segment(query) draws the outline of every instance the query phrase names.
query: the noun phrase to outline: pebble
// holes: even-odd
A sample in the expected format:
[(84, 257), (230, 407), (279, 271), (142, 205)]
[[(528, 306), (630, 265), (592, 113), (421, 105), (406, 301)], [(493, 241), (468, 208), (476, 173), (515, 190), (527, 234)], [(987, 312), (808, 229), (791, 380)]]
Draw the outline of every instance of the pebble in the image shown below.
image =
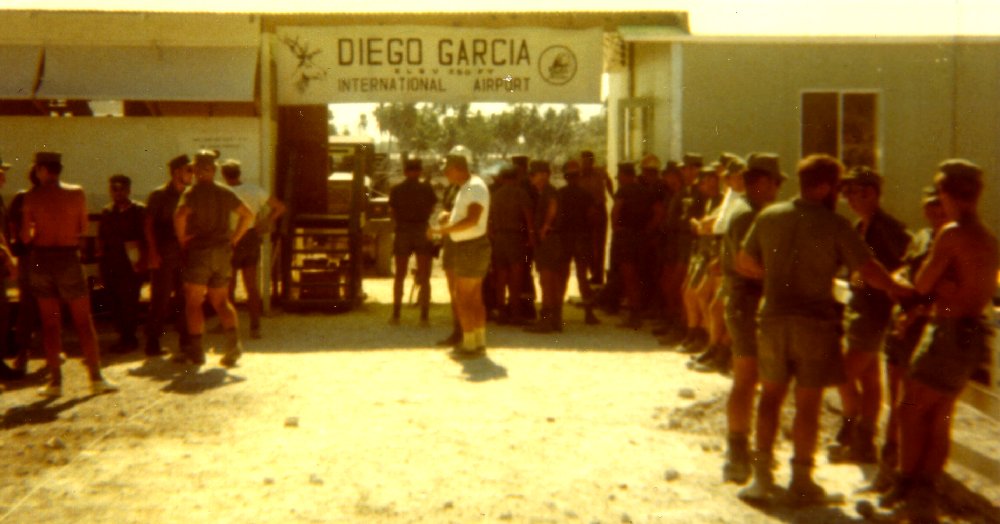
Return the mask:
[(552, 423), (556, 422), (555, 421), (555, 418), (553, 417), (547, 417), (547, 422)]
[(319, 476), (315, 474), (311, 474), (309, 479), (309, 483), (315, 485), (323, 485), (324, 481)]
[(125, 418), (129, 415), (127, 413), (124, 409), (120, 409), (122, 410), (119, 410), (119, 417), (124, 418)]
[(565, 510), (564, 515), (568, 518), (573, 519), (577, 519), (579, 515), (575, 512), (571, 510)]
[(299, 418), (297, 417), (288, 417), (285, 419), (284, 426), (287, 427), (299, 427)]
[(499, 520), (505, 520), (503, 521), (512, 520), (513, 516), (511, 512), (505, 512), (499, 516)]
[(65, 443), (61, 439), (57, 437), (53, 437), (45, 442), (45, 446), (50, 449), (65, 449), (66, 447)]
[(631, 517), (626, 513), (621, 514), (621, 522), (625, 524), (630, 524), (633, 522)]
[(685, 399), (694, 399), (696, 396), (694, 388), (689, 388), (681, 388), (678, 392), (678, 397)]
[(664, 475), (665, 480), (669, 482), (673, 481), (678, 479), (680, 475), (677, 470), (671, 468), (666, 471)]
[(454, 507), (454, 503), (451, 501), (447, 501), (442, 505), (443, 509), (451, 509)]
[(680, 418), (671, 418), (668, 423), (668, 428), (671, 429), (678, 429), (682, 427), (682, 422)]
[(273, 485), (275, 481), (274, 480), (274, 479), (270, 477), (267, 477), (263, 479), (263, 483), (266, 485)]

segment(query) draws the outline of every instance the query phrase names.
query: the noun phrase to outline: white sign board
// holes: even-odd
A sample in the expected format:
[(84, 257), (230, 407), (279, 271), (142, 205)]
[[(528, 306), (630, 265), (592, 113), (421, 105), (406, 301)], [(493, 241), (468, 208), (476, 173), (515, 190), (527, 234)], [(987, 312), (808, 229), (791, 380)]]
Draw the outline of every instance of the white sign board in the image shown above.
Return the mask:
[(435, 26), (345, 26), (341, 27), (278, 27), (272, 52), (277, 68), (278, 103), (288, 105), (357, 102), (422, 102), (599, 103), (602, 68), (602, 29), (569, 30), (529, 27), (496, 29)]

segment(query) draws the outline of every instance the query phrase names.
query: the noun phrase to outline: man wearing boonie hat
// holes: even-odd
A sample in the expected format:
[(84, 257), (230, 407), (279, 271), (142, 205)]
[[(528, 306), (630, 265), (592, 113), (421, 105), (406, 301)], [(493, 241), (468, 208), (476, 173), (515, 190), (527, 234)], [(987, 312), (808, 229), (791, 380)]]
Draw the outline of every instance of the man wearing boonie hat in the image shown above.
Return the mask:
[(420, 181), (422, 173), (422, 161), (416, 157), (404, 161), (404, 172), (405, 180), (391, 188), (389, 198), (389, 206), (391, 217), (395, 225), (393, 252), (395, 260), (395, 269), (393, 293), (393, 307), (390, 322), (398, 325), (401, 313), (403, 289), (411, 255), (415, 255), (416, 261), (415, 281), (419, 288), (418, 301), (420, 309), (420, 322), (423, 327), (429, 324), (430, 282), (430, 268), (434, 247), (427, 233), (430, 217), (437, 202), (437, 196), (429, 183)]
[(148, 261), (147, 266), (150, 273), (150, 303), (146, 329), (145, 355), (149, 357), (159, 356), (163, 354), (160, 342), (166, 320), (172, 316), (180, 339), (174, 355), (179, 355), (189, 348), (190, 338), (187, 329), (181, 273), (182, 266), (180, 245), (174, 229), (173, 216), (182, 193), (191, 184), (194, 169), (189, 156), (183, 153), (171, 159), (167, 164), (169, 179), (166, 183), (152, 191), (147, 198), (144, 224)]
[[(225, 183), (250, 209), (254, 216), (254, 222), (233, 249), (232, 261), (233, 277), (230, 281), (229, 290), (230, 300), (234, 300), (235, 284), (235, 274), (240, 272), (247, 297), (247, 307), (250, 324), (249, 331), (251, 339), (259, 339), (261, 335), (261, 318), (263, 314), (263, 302), (258, 278), (263, 240), (268, 233), (273, 230), (277, 221), (286, 211), (286, 205), (259, 185), (242, 179), (242, 165), (237, 159), (228, 159), (219, 166)], [(233, 216), (231, 226), (235, 228), (237, 216)], [(265, 267), (265, 272), (271, 268)]]
[(733, 380), (727, 404), (727, 442), (726, 461), (723, 468), (723, 481), (744, 484), (751, 476), (751, 459), (749, 441), (757, 383), (757, 313), (763, 291), (760, 279), (746, 272), (736, 262), (736, 256), (747, 232), (759, 213), (776, 199), (780, 186), (787, 177), (780, 171), (778, 155), (766, 153), (751, 153), (741, 175), (745, 182), (745, 192), (737, 193), (733, 198), (729, 218), (723, 234), (723, 244), (720, 262), (723, 275), (722, 296), (726, 297), (724, 305), (724, 321), (731, 339), (732, 369)]
[(838, 304), (833, 295), (834, 278), (843, 266), (857, 273), (871, 286), (887, 290), (894, 296), (904, 296), (912, 292), (897, 283), (872, 255), (870, 249), (848, 220), (834, 212), (843, 164), (828, 155), (810, 155), (798, 163), (799, 197), (793, 200), (774, 204), (760, 212), (743, 241), (737, 262), (747, 273), (763, 278), (763, 300), (758, 316), (758, 372), (762, 388), (757, 411), (756, 448), (752, 461), (753, 483), (739, 492), (740, 498), (757, 502), (771, 502), (776, 496), (773, 470), (773, 450), (779, 425), (782, 403), (794, 378), (795, 412), (793, 424), (793, 453), (788, 498), (796, 506), (837, 502), (843, 497), (829, 496), (812, 478), (824, 387), (841, 384), (845, 378), (840, 343), (841, 321)]
[(534, 262), (539, 274), (539, 285), (541, 292), (542, 309), (536, 322), (526, 327), (525, 331), (539, 333), (562, 332), (561, 308), (564, 295), (560, 289), (563, 281), (562, 270), (565, 258), (560, 232), (555, 229), (555, 222), (558, 211), (557, 193), (554, 187), (550, 184), (551, 170), (549, 163), (544, 161), (532, 161), (529, 170), (529, 179), (537, 199), (534, 211), (534, 229), (537, 239), (534, 251)]
[(614, 187), (609, 173), (604, 167), (596, 165), (595, 154), (591, 151), (582, 151), (580, 156), (581, 168), (581, 186), (589, 192), (597, 208), (596, 220), (593, 224), (591, 233), (592, 249), (590, 264), (591, 284), (603, 285), (605, 281), (605, 263), (607, 256), (607, 251), (609, 220), (607, 205), (608, 196), (614, 194)]
[[(600, 212), (590, 194), (581, 185), (581, 165), (577, 160), (571, 159), (564, 163), (562, 170), (567, 184), (558, 190), (557, 201), (557, 214), (553, 228), (560, 233), (565, 254), (561, 292), (564, 298), (569, 277), (570, 261), (575, 264), (576, 278), (585, 313), (585, 324), (594, 325), (600, 322), (593, 312), (595, 297), (587, 276), (593, 246), (591, 240), (592, 226)], [(561, 310), (556, 314), (561, 320)]]
[(720, 181), (724, 188), (721, 204), (701, 222), (706, 225), (711, 224), (711, 236), (705, 240), (707, 249), (706, 257), (707, 267), (705, 279), (701, 289), (702, 300), (708, 300), (706, 311), (709, 342), (708, 348), (689, 363), (691, 369), (701, 372), (727, 372), (731, 363), (731, 342), (728, 335), (724, 319), (724, 298), (722, 294), (722, 275), (719, 264), (723, 238), (733, 205), (744, 192), (742, 173), (745, 168), (744, 160), (731, 153), (722, 153), (719, 162), (722, 167)]
[(130, 199), (131, 179), (124, 174), (114, 174), (109, 179), (110, 203), (102, 209), (98, 225), (97, 241), (101, 279), (108, 294), (112, 312), (119, 338), (109, 349), (113, 353), (127, 353), (139, 348), (139, 342), (136, 336), (138, 302), (142, 281), (141, 272), (145, 271), (146, 254), (144, 225), (145, 217), (145, 206)]
[(442, 213), (439, 226), (430, 229), (431, 234), (449, 235), (451, 242), (447, 247), (451, 252), (453, 280), (450, 291), (462, 332), (462, 341), (453, 349), (452, 356), (457, 359), (476, 358), (486, 355), (486, 335), (485, 330), (486, 314), (482, 296), (482, 281), (489, 267), (491, 247), (487, 234), (487, 225), (490, 203), (490, 193), (485, 183), (478, 177), (470, 174), (467, 160), (464, 156), (450, 155), (446, 157), (444, 174), (453, 185), (460, 186), (451, 212)]
[[(654, 200), (652, 191), (640, 184), (637, 180), (634, 164), (626, 162), (618, 164), (618, 190), (615, 194), (612, 212), (612, 245), (611, 249), (613, 265), (619, 272), (629, 306), (629, 314), (627, 319), (621, 323), (618, 327), (636, 330), (642, 326), (642, 287), (644, 283), (639, 271), (641, 258), (644, 251), (644, 235), (652, 229)], [(644, 284), (650, 286), (651, 281)]]
[(994, 233), (982, 223), (978, 213), (978, 203), (984, 187), (982, 169), (967, 160), (953, 159), (940, 163), (934, 182), (949, 220), (936, 237), (929, 256), (922, 265), (914, 281), (916, 292), (932, 304), (931, 319), (910, 365), (899, 407), (900, 427), (899, 471), (893, 490), (879, 502), (885, 506), (903, 501), (914, 521), (935, 521), (936, 515), (937, 481), (941, 478), (947, 459), (955, 403), (974, 371), (989, 361), (991, 329), (983, 314), (990, 305), (997, 288), (997, 277), (1000, 270), (1000, 245)]
[[(204, 303), (207, 298), (219, 316), (225, 339), (223, 356), (219, 363), (226, 367), (235, 366), (242, 353), (238, 330), (238, 316), (228, 296), (229, 284), (232, 277), (232, 259), (233, 247), (238, 244), (253, 222), (253, 212), (231, 189), (215, 182), (218, 154), (212, 151), (202, 150), (194, 156), (195, 182), (181, 195), (174, 217), (174, 226), (182, 251), (185, 310), (190, 339), (190, 344), (182, 355), (175, 355), (175, 361), (185, 359), (196, 365), (204, 364), (205, 358), (202, 340), (204, 329)], [(231, 215), (234, 211), (239, 217), (234, 231), (231, 227)]]
[(490, 198), (488, 228), (491, 245), (491, 266), (494, 280), (493, 291), (493, 303), (498, 311), (497, 321), (501, 324), (524, 325), (528, 313), (523, 306), (521, 298), (530, 277), (528, 261), (530, 257), (529, 246), (536, 242), (534, 204), (528, 192), (518, 179), (517, 170), (511, 166), (500, 171), (496, 187)]
[[(881, 405), (882, 382), (879, 355), (891, 322), (893, 301), (885, 292), (866, 286), (851, 279), (851, 293), (845, 312), (845, 337), (846, 347), (844, 362), (847, 381), (838, 387), (843, 407), (843, 425), (837, 436), (838, 445), (829, 449), (829, 459), (834, 462), (876, 463), (877, 449), (874, 443)], [(864, 239), (876, 258), (888, 271), (893, 272), (902, 266), (902, 259), (912, 238), (904, 224), (884, 211), (880, 205), (883, 177), (869, 167), (857, 166), (849, 170), (842, 182), (841, 191), (849, 206), (858, 217), (854, 227)]]
[[(890, 487), (898, 465), (899, 437), (899, 403), (903, 378), (929, 319), (929, 312), (924, 308), (916, 308), (906, 312), (898, 304), (893, 311), (893, 327), (886, 338), (884, 346), (886, 367), (886, 388), (889, 398), (888, 404), (890, 409), (884, 431), (885, 438), (879, 456), (879, 469), (871, 487), (878, 491), (885, 491)], [(948, 220), (937, 190), (934, 186), (928, 186), (923, 189), (922, 205), (923, 215), (929, 226), (915, 233), (902, 262), (901, 276), (908, 281), (913, 281), (920, 267), (929, 254), (935, 237)]]
[(42, 340), (45, 351), (50, 382), (37, 392), (44, 397), (58, 397), (62, 394), (61, 353), (62, 302), (66, 303), (72, 316), (89, 376), (91, 394), (99, 394), (117, 391), (118, 387), (104, 379), (101, 372), (99, 349), (91, 313), (89, 289), (80, 260), (79, 239), (87, 232), (88, 220), (85, 192), (81, 187), (62, 183), (60, 177), (63, 167), (60, 153), (44, 151), (35, 153), (33, 168), (39, 178), (39, 185), (25, 194), (21, 235), (23, 242), (31, 244), (28, 265), (30, 273), (29, 284), (37, 301), (42, 324)]

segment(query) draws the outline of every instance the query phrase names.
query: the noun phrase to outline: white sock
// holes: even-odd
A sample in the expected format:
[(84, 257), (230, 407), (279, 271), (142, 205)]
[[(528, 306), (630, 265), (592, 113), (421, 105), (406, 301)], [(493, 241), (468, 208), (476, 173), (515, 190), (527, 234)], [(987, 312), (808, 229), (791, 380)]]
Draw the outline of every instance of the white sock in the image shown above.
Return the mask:
[(486, 347), (486, 332), (484, 326), (483, 328), (479, 328), (475, 330), (476, 338), (476, 343), (477, 347)]
[(468, 332), (463, 332), (463, 336), (462, 349), (469, 350), (474, 350), (477, 346), (476, 341), (477, 343), (476, 330)]

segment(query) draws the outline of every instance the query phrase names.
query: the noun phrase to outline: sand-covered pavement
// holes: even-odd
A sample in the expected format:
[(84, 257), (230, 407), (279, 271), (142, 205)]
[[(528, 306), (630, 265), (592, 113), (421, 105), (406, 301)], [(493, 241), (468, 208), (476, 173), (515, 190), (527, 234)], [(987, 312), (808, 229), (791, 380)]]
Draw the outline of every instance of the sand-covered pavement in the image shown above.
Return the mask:
[[(280, 314), (265, 319), (263, 340), (245, 340), (247, 353), (237, 369), (224, 370), (214, 358), (199, 370), (158, 359), (143, 361), (139, 353), (107, 361), (107, 376), (122, 386), (120, 394), (88, 397), (83, 369), (76, 360), (67, 363), (64, 397), (46, 401), (33, 396), (42, 376), (10, 385), (0, 398), (0, 522), (586, 522), (857, 522), (853, 502), (870, 496), (850, 493), (861, 484), (864, 472), (854, 466), (819, 465), (816, 476), (823, 485), (849, 494), (849, 503), (831, 508), (759, 510), (737, 501), (735, 486), (721, 484), (723, 406), (727, 377), (692, 373), (683, 366), (686, 356), (661, 350), (649, 334), (614, 328), (617, 319), (607, 317), (601, 326), (583, 326), (581, 310), (568, 307), (566, 333), (535, 336), (510, 327), (490, 326), (488, 358), (461, 363), (450, 360), (433, 342), (447, 333), (450, 323), (441, 279), (436, 278), (431, 328), (418, 328), (415, 309), (406, 308), (401, 326), (388, 326), (389, 280), (367, 281), (368, 304), (347, 314)], [(1000, 487), (965, 471), (954, 473), (986, 502), (1000, 503)], [(788, 440), (781, 442), (778, 481), (787, 480)], [(998, 514), (980, 511), (953, 521), (991, 522)], [(1000, 431), (977, 419), (969, 423), (993, 436)]]

